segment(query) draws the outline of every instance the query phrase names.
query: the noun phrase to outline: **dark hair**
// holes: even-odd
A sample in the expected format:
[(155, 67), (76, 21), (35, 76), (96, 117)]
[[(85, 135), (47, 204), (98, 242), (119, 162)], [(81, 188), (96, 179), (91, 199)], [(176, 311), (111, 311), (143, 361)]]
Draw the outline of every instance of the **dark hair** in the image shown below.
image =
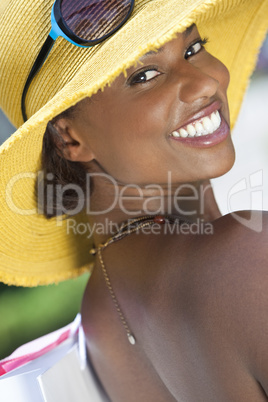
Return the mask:
[[(63, 153), (65, 145), (64, 141), (58, 132), (54, 125), (61, 118), (65, 118), (72, 119), (76, 111), (76, 106), (73, 106), (56, 117), (47, 124), (46, 130), (43, 138), (42, 157), (41, 161), (42, 165), (42, 171), (38, 178), (37, 183), (38, 203), (39, 209), (48, 219), (59, 215), (68, 214), (76, 208), (79, 200), (79, 196), (78, 192), (71, 188), (64, 190), (64, 186), (71, 184), (75, 184), (81, 188), (85, 198), (86, 188), (86, 177), (87, 171), (83, 163), (70, 161), (64, 158)], [(58, 196), (60, 192), (61, 197)]]

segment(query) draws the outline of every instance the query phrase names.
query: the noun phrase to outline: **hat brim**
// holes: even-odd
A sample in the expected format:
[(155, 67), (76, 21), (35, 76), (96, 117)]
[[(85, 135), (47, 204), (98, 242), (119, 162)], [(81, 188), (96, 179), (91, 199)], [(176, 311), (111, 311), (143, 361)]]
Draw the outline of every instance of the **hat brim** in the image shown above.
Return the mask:
[[(27, 96), (27, 108), (32, 117), (24, 124), (0, 147), (1, 195), (0, 224), (1, 235), (0, 256), (0, 280), (8, 284), (27, 286), (33, 286), (61, 281), (78, 275), (89, 269), (92, 260), (89, 254), (91, 243), (88, 230), (77, 233), (69, 227), (68, 220), (46, 219), (37, 212), (35, 189), (36, 172), (41, 169), (40, 160), (43, 136), (48, 121), (55, 116), (84, 98), (92, 95), (112, 82), (121, 73), (136, 62), (145, 53), (160, 47), (195, 22), (201, 34), (209, 38), (207, 49), (230, 69), (231, 79), (228, 93), (232, 127), (236, 119), (249, 79), (256, 62), (257, 55), (267, 29), (268, 2), (264, 0), (246, 1), (215, 0), (199, 1), (160, 0), (146, 1), (136, 1), (134, 12), (130, 20), (114, 35), (105, 42), (91, 49), (78, 49), (60, 38), (43, 68), (42, 74), (36, 77)], [(4, 100), (8, 96), (12, 96), (19, 101), (26, 75), (21, 81), (17, 79), (18, 85), (14, 90), (11, 77), (6, 77), (6, 82), (1, 84), (1, 91), (5, 92)], [(9, 101), (1, 105), (16, 125), (22, 124), (20, 105), (15, 102), (12, 107)], [(36, 54), (43, 43), (43, 37), (35, 40), (34, 49), (26, 52)], [(29, 71), (34, 56), (27, 54), (25, 70)], [(20, 15), (14, 1), (12, 7), (6, 13)], [(82, 214), (76, 218), (82, 225), (87, 225), (86, 217)], [(19, 65), (18, 53), (9, 57)], [(8, 52), (11, 56), (12, 50), (7, 50), (4, 43), (1, 53)], [(44, 36), (49, 28), (47, 21)], [(13, 70), (5, 74), (14, 74)], [(15, 16), (13, 23), (17, 23)], [(7, 39), (8, 32), (4, 32)], [(60, 61), (60, 68), (56, 69)]]

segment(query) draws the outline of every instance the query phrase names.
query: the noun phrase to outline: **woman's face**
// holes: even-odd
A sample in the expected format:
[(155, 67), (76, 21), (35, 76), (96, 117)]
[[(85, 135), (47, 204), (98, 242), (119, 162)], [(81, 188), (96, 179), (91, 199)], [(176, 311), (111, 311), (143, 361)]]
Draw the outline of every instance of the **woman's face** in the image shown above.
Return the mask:
[(223, 174), (230, 169), (234, 161), (234, 151), (230, 135), (228, 106), (226, 92), (229, 81), (229, 75), (225, 65), (205, 51), (197, 27), (193, 26), (165, 45), (157, 52), (151, 52), (143, 57), (138, 65), (129, 69), (126, 77), (122, 74), (103, 92), (99, 92), (90, 99), (82, 101), (79, 106), (79, 112), (73, 123), (80, 137), (79, 142), (89, 149), (102, 169), (121, 183), (145, 184), (152, 183), (166, 183), (168, 171), (174, 183), (191, 182), (216, 177)]

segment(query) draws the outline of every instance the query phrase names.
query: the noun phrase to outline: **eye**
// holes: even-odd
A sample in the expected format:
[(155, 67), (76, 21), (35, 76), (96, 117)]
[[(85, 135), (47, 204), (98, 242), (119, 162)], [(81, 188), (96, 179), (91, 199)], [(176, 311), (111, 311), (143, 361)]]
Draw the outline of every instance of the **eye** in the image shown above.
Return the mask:
[(130, 77), (129, 81), (129, 85), (132, 85), (145, 83), (153, 79), (161, 73), (155, 69), (149, 69), (147, 70), (141, 71), (137, 73)]
[(187, 59), (192, 56), (197, 54), (198, 53), (203, 49), (205, 45), (208, 41), (208, 39), (206, 38), (202, 39), (201, 39), (193, 44), (187, 49), (184, 57)]

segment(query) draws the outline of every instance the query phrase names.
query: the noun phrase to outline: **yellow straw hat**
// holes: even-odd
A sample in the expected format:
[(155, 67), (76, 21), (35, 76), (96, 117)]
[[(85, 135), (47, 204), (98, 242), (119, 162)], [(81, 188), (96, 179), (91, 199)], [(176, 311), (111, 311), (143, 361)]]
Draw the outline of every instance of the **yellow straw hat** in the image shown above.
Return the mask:
[[(40, 155), (42, 147), (42, 138), (48, 121), (86, 96), (90, 96), (110, 83), (122, 72), (132, 65), (145, 53), (161, 46), (195, 22), (201, 34), (209, 38), (208, 50), (226, 64), (231, 74), (229, 96), (232, 127), (238, 114), (242, 99), (251, 73), (254, 68), (259, 48), (265, 36), (268, 23), (268, 0), (136, 0), (133, 12), (127, 23), (114, 34), (103, 42), (91, 48), (79, 48), (59, 37), (40, 72), (34, 79), (27, 94), (26, 102), (27, 114), (32, 117), (16, 131), (0, 148), (0, 169), (1, 173), (0, 188), (0, 229), (1, 233), (0, 250), (0, 280), (8, 284), (31, 286), (51, 283), (74, 277), (88, 270), (90, 265), (90, 239), (85, 236), (67, 233), (67, 220), (45, 219), (37, 210), (35, 192), (36, 173), (40, 170)], [(53, 0), (0, 0), (0, 106), (15, 126), (19, 127), (23, 122), (20, 105), (23, 88), (32, 65), (50, 30), (50, 16)], [(79, 214), (77, 220), (83, 222), (86, 218)]]

